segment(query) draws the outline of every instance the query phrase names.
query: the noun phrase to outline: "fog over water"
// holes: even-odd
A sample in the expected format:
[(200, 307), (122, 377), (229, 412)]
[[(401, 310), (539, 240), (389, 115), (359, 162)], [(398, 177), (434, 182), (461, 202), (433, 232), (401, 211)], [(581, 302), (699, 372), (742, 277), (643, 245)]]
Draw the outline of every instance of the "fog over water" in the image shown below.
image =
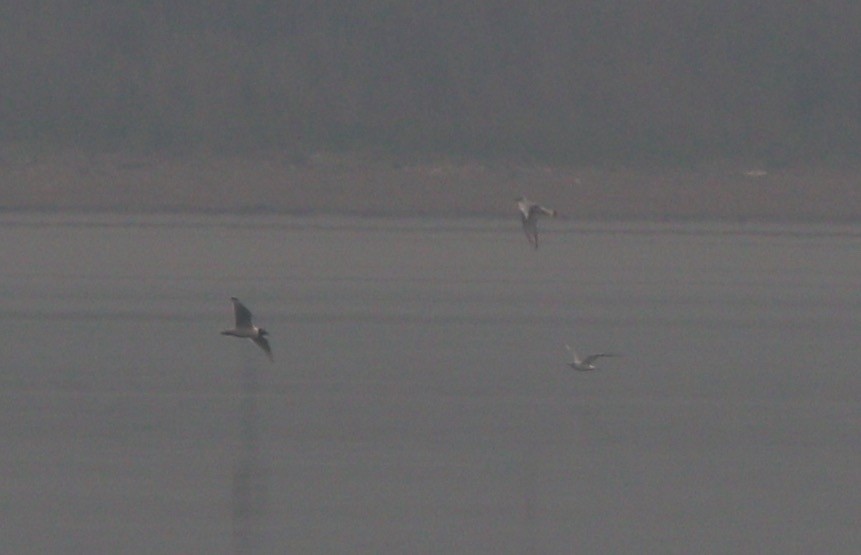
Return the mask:
[[(1, 215), (0, 272), (3, 369), (0, 380), (2, 506), (0, 544), (11, 553), (858, 553), (861, 494), (859, 293), (861, 226), (593, 223), (541, 221), (542, 249), (532, 251), (513, 212), (511, 219), (408, 219), (205, 216)], [(232, 324), (231, 295), (239, 297), (269, 331), (275, 362), (271, 364), (251, 342), (218, 335)], [(587, 352), (615, 351), (596, 373), (571, 372), (565, 342)]]

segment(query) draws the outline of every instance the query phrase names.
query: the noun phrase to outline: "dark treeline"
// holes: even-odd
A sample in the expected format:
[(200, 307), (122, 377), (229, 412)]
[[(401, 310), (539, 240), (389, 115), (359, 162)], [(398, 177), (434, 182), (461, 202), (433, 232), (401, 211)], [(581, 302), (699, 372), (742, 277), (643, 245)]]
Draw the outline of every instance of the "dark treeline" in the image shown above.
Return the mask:
[(236, 151), (276, 148), (301, 152), (316, 149), (375, 149), (400, 155), (439, 153), (489, 157), (514, 156), (581, 163), (620, 159), (678, 163), (714, 158), (752, 157), (775, 164), (855, 158), (861, 133), (861, 2), (771, 0), (681, 1), (631, 0), (504, 0), (468, 3), (458, 0), (297, 0), (280, 2), (259, 0), (127, 0), (68, 2), (20, 0), (0, 6), (0, 48), (2, 52), (0, 139), (14, 141), (163, 150), (203, 147)]

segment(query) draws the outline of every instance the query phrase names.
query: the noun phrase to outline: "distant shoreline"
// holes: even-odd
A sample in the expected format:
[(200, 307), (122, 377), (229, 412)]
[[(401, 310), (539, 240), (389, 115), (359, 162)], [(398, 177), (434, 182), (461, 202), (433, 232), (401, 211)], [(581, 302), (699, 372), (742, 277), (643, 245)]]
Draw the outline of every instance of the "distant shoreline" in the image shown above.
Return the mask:
[(403, 162), (321, 152), (299, 162), (284, 154), (253, 155), (245, 157), (196, 154), (183, 156), (88, 153), (69, 149), (36, 156), (8, 150), (0, 151), (0, 212), (90, 212), (339, 215), (387, 217), (441, 216), (446, 217), (502, 217), (512, 214), (514, 198), (522, 194), (556, 209), (568, 218), (589, 221), (690, 221), (861, 222), (861, 167), (764, 168), (754, 164), (728, 163), (681, 169), (592, 168), (515, 163), (443, 160)]

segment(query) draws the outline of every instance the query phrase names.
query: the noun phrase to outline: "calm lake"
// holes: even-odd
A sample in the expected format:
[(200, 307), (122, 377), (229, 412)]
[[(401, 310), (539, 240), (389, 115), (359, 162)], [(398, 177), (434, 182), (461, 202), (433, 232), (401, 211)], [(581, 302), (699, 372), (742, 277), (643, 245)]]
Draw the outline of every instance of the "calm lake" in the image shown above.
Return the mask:
[[(718, 224), (627, 224), (543, 221), (541, 250), (532, 251), (516, 219), (392, 219), (265, 216), (5, 215), (0, 216), (0, 324), (3, 330), (0, 425), (0, 544), (4, 553), (485, 553), (490, 554), (861, 553), (861, 335), (861, 226)], [(230, 296), (240, 297), (270, 334), (274, 364), (249, 341), (218, 335), (233, 324)], [(583, 353), (613, 352), (595, 373), (568, 369), (567, 342)]]

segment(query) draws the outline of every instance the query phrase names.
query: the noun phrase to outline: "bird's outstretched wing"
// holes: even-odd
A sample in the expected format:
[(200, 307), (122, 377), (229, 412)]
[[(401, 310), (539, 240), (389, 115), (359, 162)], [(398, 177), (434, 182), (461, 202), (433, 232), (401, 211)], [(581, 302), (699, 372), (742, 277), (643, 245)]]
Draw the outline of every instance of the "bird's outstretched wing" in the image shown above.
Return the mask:
[(552, 217), (556, 217), (557, 213), (555, 210), (549, 209), (540, 205), (534, 204), (530, 208), (530, 217), (534, 217), (538, 215), (544, 215)]
[(578, 356), (575, 350), (569, 344), (565, 344), (566, 351), (567, 349), (571, 355), (572, 359), (572, 363), (576, 363), (575, 364), (579, 363)]
[(235, 320), (236, 329), (249, 328), (252, 326), (252, 315), (249, 309), (242, 304), (236, 297), (231, 297), (231, 300), (234, 306)]
[(521, 196), (515, 199), (517, 206), (522, 218), (525, 221), (527, 217), (528, 219), (530, 207), (532, 203), (527, 200), (526, 198)]
[(584, 365), (590, 365), (598, 359), (604, 357), (613, 357), (617, 355), (609, 353), (601, 353), (597, 354), (590, 355), (585, 358), (583, 362)]
[(538, 249), (538, 241), (537, 218), (533, 213), (528, 217), (522, 217), (523, 229), (530, 244), (536, 249)]
[(275, 361), (272, 354), (270, 345), (267, 339), (263, 336), (259, 336), (252, 339), (266, 354), (270, 361)]

